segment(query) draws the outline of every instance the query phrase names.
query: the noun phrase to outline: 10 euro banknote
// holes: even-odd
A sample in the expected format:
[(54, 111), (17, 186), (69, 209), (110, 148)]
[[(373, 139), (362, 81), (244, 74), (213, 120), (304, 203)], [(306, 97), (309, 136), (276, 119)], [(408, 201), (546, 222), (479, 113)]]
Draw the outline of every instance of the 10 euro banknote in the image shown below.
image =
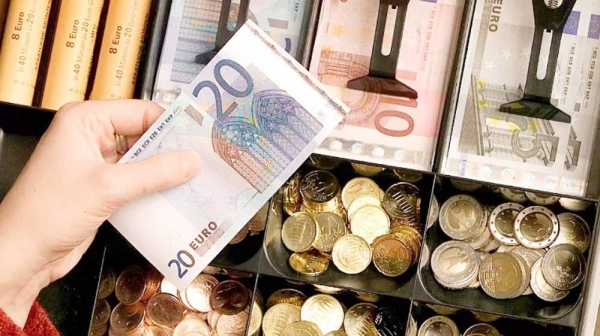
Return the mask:
[(184, 288), (197, 276), (260, 209), (340, 122), (349, 110), (342, 102), (326, 93), (323, 86), (312, 78), (310, 74), (281, 47), (252, 22), (248, 21), (131, 149), (125, 155), (120, 163), (134, 162), (162, 152), (183, 149), (195, 150), (202, 157), (203, 167), (200, 173), (189, 182), (169, 190), (144, 197), (120, 209), (109, 220), (153, 265), (180, 289)]

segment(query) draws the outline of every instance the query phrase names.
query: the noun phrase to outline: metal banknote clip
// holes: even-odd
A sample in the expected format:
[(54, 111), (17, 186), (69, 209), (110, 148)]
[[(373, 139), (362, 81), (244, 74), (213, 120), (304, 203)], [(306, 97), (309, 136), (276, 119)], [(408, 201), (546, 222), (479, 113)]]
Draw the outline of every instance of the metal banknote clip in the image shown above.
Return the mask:
[[(407, 11), (410, 0), (380, 0), (378, 16), (375, 34), (375, 38), (368, 75), (363, 77), (351, 80), (347, 83), (347, 87), (355, 90), (368, 91), (413, 99), (418, 99), (418, 92), (400, 81), (396, 77), (396, 72)], [(396, 17), (391, 49), (389, 55), (384, 55), (382, 51), (388, 11), (390, 7), (396, 10)], [(379, 85), (369, 85), (369, 82), (378, 82)]]
[(222, 3), (219, 22), (217, 30), (215, 49), (198, 55), (194, 58), (196, 63), (205, 65), (209, 63), (223, 46), (226, 44), (237, 31), (246, 21), (248, 17), (249, 7), (249, 0), (241, 0), (239, 6), (235, 27), (233, 30), (229, 30), (228, 25), (231, 8), (232, 4), (232, 0), (223, 0)]
[[(577, 0), (552, 0), (532, 0), (535, 26), (534, 36), (526, 84), (523, 98), (517, 101), (506, 103), (500, 106), (500, 111), (512, 114), (567, 123), (571, 123), (571, 118), (568, 114), (553, 106), (550, 102), (555, 75), (557, 68), (557, 63), (563, 31), (572, 10)], [(552, 34), (547, 66), (544, 78), (540, 79), (537, 76), (544, 34)]]

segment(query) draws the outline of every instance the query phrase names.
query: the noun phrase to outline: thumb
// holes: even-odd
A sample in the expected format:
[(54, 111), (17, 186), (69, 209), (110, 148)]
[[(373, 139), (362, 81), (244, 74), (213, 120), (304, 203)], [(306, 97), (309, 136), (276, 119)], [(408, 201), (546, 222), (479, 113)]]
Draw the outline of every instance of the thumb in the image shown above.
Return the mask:
[(139, 197), (171, 188), (181, 184), (191, 179), (197, 175), (201, 168), (201, 160), (198, 154), (192, 151), (173, 151), (152, 156), (140, 161), (129, 163), (112, 165), (110, 175), (112, 180), (111, 197), (117, 198), (120, 203), (127, 203)]

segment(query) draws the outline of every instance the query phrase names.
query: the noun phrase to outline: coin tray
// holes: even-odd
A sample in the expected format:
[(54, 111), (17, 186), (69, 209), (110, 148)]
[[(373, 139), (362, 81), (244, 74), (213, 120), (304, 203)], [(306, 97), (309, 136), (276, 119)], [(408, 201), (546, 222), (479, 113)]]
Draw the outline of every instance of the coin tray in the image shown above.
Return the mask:
[(334, 296), (337, 299), (349, 310), (353, 305), (360, 303), (372, 303), (378, 307), (391, 307), (397, 309), (400, 313), (399, 319), (402, 321), (402, 331), (406, 327), (408, 320), (411, 301), (410, 300), (384, 295), (375, 295), (368, 293), (364, 296), (360, 295), (365, 293), (357, 290), (350, 290), (338, 287), (327, 287), (323, 286), (319, 287), (311, 283), (265, 275), (259, 275), (256, 286), (255, 295), (259, 292), (264, 302), (261, 308), (264, 317), (266, 311), (265, 306), (269, 296), (277, 290), (289, 288), (298, 290), (305, 294), (307, 298), (317, 294), (326, 294)]
[(495, 321), (489, 322), (485, 322), (470, 311), (451, 307), (424, 303), (414, 302), (411, 307), (411, 315), (419, 327), (428, 319), (435, 316), (446, 316), (456, 323), (462, 335), (470, 326), (480, 323), (486, 323), (495, 327), (503, 335), (536, 335), (559, 336), (570, 336), (574, 335), (574, 329), (567, 327), (548, 325), (542, 323), (525, 320), (508, 318), (503, 316), (487, 314), (483, 320), (487, 321), (487, 317), (495, 319)]
[[(281, 227), (288, 216), (282, 209), (282, 199), (279, 193), (273, 200), (272, 210), (265, 233), (264, 250), (265, 259), (261, 263), (261, 271), (272, 275), (283, 276), (287, 278), (346, 288), (352, 288), (360, 290), (406, 298), (411, 298), (416, 272), (416, 265), (411, 267), (405, 274), (396, 278), (387, 277), (382, 274), (371, 264), (364, 272), (354, 275), (346, 274), (338, 270), (331, 260), (329, 267), (322, 275), (316, 277), (297, 274), (289, 265), (288, 260), (292, 252), (285, 247), (281, 239)], [(431, 175), (425, 174), (422, 179), (414, 184), (419, 188), (421, 196), (421, 223), (424, 223), (428, 209), (429, 197), (433, 179)], [(347, 182), (353, 178), (362, 176), (354, 172), (350, 164), (346, 160), (330, 171), (337, 177), (342, 189)], [(385, 171), (375, 176), (369, 177), (377, 183), (384, 192), (390, 185), (401, 181), (390, 171)], [(318, 169), (304, 164), (301, 168), (302, 176), (309, 172)]]
[[(430, 257), (436, 247), (442, 243), (451, 239), (444, 234), (437, 221), (425, 231), (424, 245), (419, 268), (419, 275), (415, 292), (415, 298), (427, 302), (443, 304), (479, 311), (517, 317), (534, 320), (545, 323), (574, 327), (578, 325), (581, 315), (581, 308), (582, 294), (585, 284), (579, 286), (571, 291), (567, 298), (555, 303), (546, 302), (538, 298), (534, 294), (507, 300), (497, 300), (487, 295), (480, 288), (474, 289), (452, 290), (444, 288), (435, 279), (431, 268)], [(434, 194), (440, 207), (450, 197), (459, 194), (468, 194), (474, 197), (484, 204), (498, 205), (509, 201), (503, 198), (496, 187), (488, 185), (472, 192), (468, 192), (457, 189), (448, 178), (437, 176), (434, 190)], [(593, 232), (596, 215), (596, 205), (590, 205), (584, 212), (574, 212), (584, 218)], [(557, 214), (564, 212), (568, 212), (557, 203), (546, 207)], [(586, 262), (589, 266), (589, 252), (585, 252)], [(524, 206), (533, 205), (530, 201)]]

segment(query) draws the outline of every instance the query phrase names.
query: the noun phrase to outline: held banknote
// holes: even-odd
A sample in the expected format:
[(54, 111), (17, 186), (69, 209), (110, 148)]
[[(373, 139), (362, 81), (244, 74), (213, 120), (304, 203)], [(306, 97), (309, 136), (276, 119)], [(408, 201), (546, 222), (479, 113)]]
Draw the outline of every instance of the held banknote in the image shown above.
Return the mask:
[[(175, 0), (172, 4), (158, 72), (156, 77), (154, 94), (152, 99), (165, 108), (175, 99), (185, 86), (191, 82), (200, 72), (204, 66), (195, 62), (196, 56), (214, 49), (219, 22), (222, 0)], [(248, 18), (266, 32), (280, 45), (293, 56), (297, 56), (305, 16), (306, 6), (309, 0), (251, 0)], [(230, 29), (234, 28), (239, 9), (239, 1), (234, 0), (231, 7), (228, 25)]]
[(252, 22), (248, 21), (140, 139), (124, 156), (122, 163), (134, 162), (162, 152), (189, 148), (200, 154), (203, 161), (202, 170), (194, 179), (178, 187), (145, 197), (117, 211), (109, 220), (155, 267), (181, 289), (187, 286), (261, 208), (317, 147), (349, 110), (342, 102), (326, 93), (324, 86), (314, 80), (313, 76)]
[[(549, 94), (551, 104), (571, 117), (570, 123), (521, 116), (500, 112), (500, 106), (523, 98), (527, 83), (535, 27), (533, 5), (545, 5), (543, 0), (524, 1), (520, 0), (488, 1), (476, 1), (473, 23), (469, 35), (469, 43), (448, 147), (442, 166), (442, 172), (453, 176), (467, 176), (486, 181), (584, 197), (589, 175), (594, 139), (597, 131), (600, 90), (600, 78), (595, 68), (599, 57), (600, 39), (600, 0), (578, 0), (573, 9), (565, 14), (566, 19), (559, 48), (554, 80)], [(550, 33), (546, 33), (542, 41), (537, 78), (545, 79), (550, 54)]]
[[(369, 92), (347, 88), (348, 81), (368, 75), (375, 35), (379, 6), (379, 1), (365, 0), (323, 0), (317, 35), (309, 70), (333, 92), (339, 94), (351, 110), (344, 120), (321, 145), (317, 152), (323, 154), (393, 166), (398, 166), (423, 170), (431, 170), (435, 147), (449, 79), (464, 4), (464, 0), (412, 0), (408, 5), (396, 72), (396, 78), (417, 91), (418, 99), (410, 99), (381, 94), (379, 83), (375, 81), (369, 82), (374, 88)], [(391, 47), (396, 10), (390, 9), (387, 16), (383, 47), (389, 51)]]

